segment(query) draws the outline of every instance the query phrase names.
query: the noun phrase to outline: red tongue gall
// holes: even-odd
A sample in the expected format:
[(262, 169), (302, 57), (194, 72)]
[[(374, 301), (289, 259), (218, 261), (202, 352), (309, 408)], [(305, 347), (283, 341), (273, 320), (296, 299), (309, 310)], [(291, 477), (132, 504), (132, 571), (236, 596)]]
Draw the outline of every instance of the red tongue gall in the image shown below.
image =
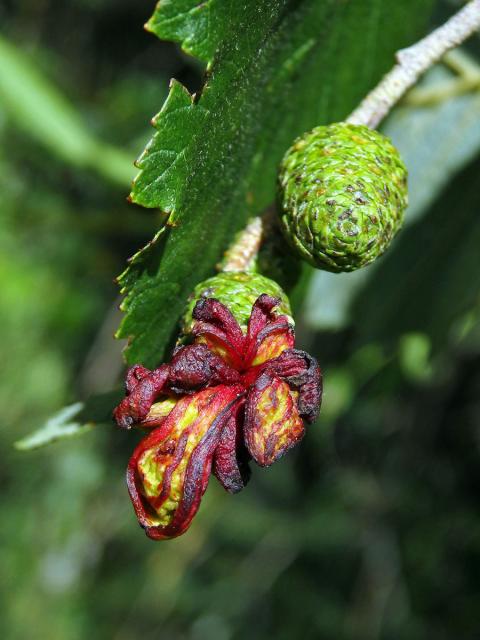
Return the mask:
[(114, 411), (115, 420), (121, 428), (138, 427), (151, 430), (135, 449), (127, 470), (128, 487), (137, 517), (148, 536), (154, 539), (165, 539), (180, 535), (188, 528), (198, 508), (212, 472), (228, 492), (236, 493), (244, 487), (250, 476), (249, 462), (253, 459), (259, 466), (270, 466), (301, 440), (305, 430), (304, 424), (315, 421), (320, 406), (322, 390), (320, 370), (315, 360), (303, 351), (294, 349), (294, 330), (287, 316), (278, 313), (279, 299), (262, 293), (253, 305), (245, 334), (228, 307), (212, 297), (198, 300), (192, 312), (191, 343), (176, 349), (171, 362), (151, 371), (137, 364), (127, 372), (126, 396)]

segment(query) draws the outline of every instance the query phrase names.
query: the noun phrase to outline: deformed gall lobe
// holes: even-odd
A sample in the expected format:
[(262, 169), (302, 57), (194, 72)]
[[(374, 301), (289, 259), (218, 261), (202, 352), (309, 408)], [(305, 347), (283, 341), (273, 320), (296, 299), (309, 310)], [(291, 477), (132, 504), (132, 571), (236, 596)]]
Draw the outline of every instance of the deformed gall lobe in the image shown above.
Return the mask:
[(126, 396), (114, 411), (115, 420), (121, 428), (136, 427), (150, 431), (135, 449), (128, 466), (127, 477), (128, 488), (137, 517), (148, 536), (154, 539), (172, 538), (185, 532), (198, 509), (212, 472), (228, 492), (236, 493), (246, 485), (250, 476), (249, 462), (253, 459), (259, 466), (269, 466), (300, 441), (304, 433), (304, 422), (314, 422), (320, 405), (322, 390), (320, 368), (311, 356), (294, 348), (294, 331), (289, 317), (278, 312), (280, 299), (262, 293), (254, 303), (244, 331), (228, 307), (215, 298), (201, 298), (193, 308), (190, 332), (191, 343), (177, 347), (170, 362), (151, 371), (137, 364), (127, 372)]

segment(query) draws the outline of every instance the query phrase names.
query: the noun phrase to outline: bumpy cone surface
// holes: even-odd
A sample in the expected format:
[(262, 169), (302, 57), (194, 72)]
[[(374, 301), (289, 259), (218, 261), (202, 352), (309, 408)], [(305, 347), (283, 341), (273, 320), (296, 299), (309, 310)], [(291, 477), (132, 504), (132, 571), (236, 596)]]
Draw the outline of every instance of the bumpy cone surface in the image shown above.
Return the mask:
[(183, 333), (188, 335), (192, 326), (192, 312), (198, 300), (202, 298), (215, 298), (228, 307), (244, 333), (246, 332), (248, 320), (250, 316), (252, 307), (257, 298), (262, 294), (267, 294), (279, 300), (278, 312), (288, 317), (292, 325), (294, 324), (288, 298), (279, 285), (275, 282), (259, 274), (240, 272), (220, 273), (198, 284), (190, 297), (188, 305), (183, 318)]
[(282, 227), (288, 240), (303, 258), (318, 268), (334, 272), (351, 271), (370, 264), (385, 251), (402, 224), (404, 211), (407, 205), (407, 171), (397, 151), (388, 138), (365, 126), (342, 123), (318, 127), (296, 140), (282, 160), (279, 177)]

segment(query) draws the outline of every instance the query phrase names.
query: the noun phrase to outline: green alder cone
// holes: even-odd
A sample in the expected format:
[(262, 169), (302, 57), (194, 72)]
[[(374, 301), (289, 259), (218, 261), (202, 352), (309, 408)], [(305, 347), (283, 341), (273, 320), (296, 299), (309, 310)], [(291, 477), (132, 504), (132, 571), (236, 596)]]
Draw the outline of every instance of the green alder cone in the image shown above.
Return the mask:
[(287, 239), (301, 257), (318, 268), (333, 272), (352, 271), (369, 264), (382, 255), (402, 225), (404, 211), (408, 203), (407, 184), (407, 170), (397, 151), (388, 138), (366, 126), (343, 123), (335, 123), (316, 128), (297, 139), (282, 160), (279, 176), (281, 226)]
[(208, 279), (197, 285), (189, 299), (183, 318), (182, 332), (188, 335), (192, 324), (192, 311), (197, 301), (201, 298), (215, 298), (225, 305), (231, 312), (241, 327), (243, 332), (246, 333), (247, 325), (254, 303), (259, 296), (264, 293), (280, 299), (280, 303), (278, 307), (278, 312), (288, 316), (290, 322), (294, 324), (291, 314), (290, 304), (287, 296), (277, 283), (259, 274), (247, 272), (223, 272)]

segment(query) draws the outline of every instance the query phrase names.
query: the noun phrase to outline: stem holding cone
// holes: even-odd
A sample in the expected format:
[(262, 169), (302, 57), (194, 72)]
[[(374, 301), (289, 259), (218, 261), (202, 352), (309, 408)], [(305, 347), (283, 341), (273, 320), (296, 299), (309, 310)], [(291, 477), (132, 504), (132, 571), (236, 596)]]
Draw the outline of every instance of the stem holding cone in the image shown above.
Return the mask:
[(480, 0), (472, 0), (443, 25), (421, 40), (408, 48), (398, 51), (396, 55), (397, 64), (365, 98), (347, 119), (348, 123), (365, 125), (375, 129), (383, 119), (409, 88), (413, 86), (424, 73), (447, 52), (460, 44), (480, 28)]
[[(480, 28), (480, 0), (472, 0), (444, 24), (410, 47), (398, 51), (395, 56), (397, 63), (383, 78), (380, 82), (362, 101), (346, 120), (346, 122), (376, 128), (395, 105), (402, 97), (434, 63), (438, 61), (449, 51), (463, 42)], [(241, 232), (227, 251), (220, 267), (222, 271), (247, 271), (252, 268), (265, 232), (265, 218), (258, 216), (250, 220), (245, 230)], [(272, 207), (268, 207), (266, 216), (271, 215)]]

